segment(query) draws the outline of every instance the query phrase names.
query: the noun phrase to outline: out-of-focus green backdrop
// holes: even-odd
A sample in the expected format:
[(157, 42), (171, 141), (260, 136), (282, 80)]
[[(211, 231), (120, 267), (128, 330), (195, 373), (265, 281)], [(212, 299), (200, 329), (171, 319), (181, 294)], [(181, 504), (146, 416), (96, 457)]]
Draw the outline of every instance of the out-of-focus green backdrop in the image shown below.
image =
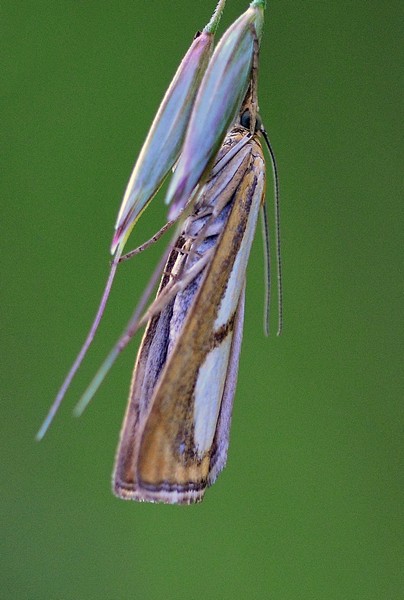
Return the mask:
[[(1, 260), (2, 278), (1, 483), (2, 555), (1, 598), (34, 600), (264, 598), (276, 600), (394, 600), (402, 598), (402, 480), (401, 427), (402, 375), (403, 232), (400, 161), (399, 33), (402, 2), (275, 1), (268, 7), (261, 56), (259, 90), (261, 112), (278, 158), (281, 181), (285, 328), (283, 337), (265, 339), (262, 332), (263, 278), (262, 245), (258, 235), (250, 259), (244, 338), (227, 468), (200, 505), (187, 508), (119, 502), (110, 492), (110, 475), (139, 336), (119, 361), (81, 421), (71, 418), (71, 409), (125, 323), (162, 248), (161, 244), (121, 269), (100, 333), (47, 437), (38, 445), (33, 438), (91, 323), (106, 278), (113, 225), (130, 171), (160, 100), (195, 31), (206, 23), (215, 4), (206, 0), (90, 2), (4, 2), (2, 5), (2, 75)], [(157, 198), (130, 240), (132, 248), (164, 223), (166, 211), (161, 198)], [(247, 8), (247, 1), (229, 0), (220, 32)]]

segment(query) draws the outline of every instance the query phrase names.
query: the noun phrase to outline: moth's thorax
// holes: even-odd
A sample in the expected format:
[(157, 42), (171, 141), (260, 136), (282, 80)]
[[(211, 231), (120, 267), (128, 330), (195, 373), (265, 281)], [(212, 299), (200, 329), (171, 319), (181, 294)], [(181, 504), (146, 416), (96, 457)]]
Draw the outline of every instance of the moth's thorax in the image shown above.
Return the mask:
[(248, 129), (237, 123), (230, 129), (216, 158), (215, 163), (216, 164), (235, 146), (248, 137), (249, 138), (247, 142), (251, 150), (252, 154), (261, 156), (263, 161), (264, 159), (260, 138), (260, 133), (256, 132), (252, 137)]

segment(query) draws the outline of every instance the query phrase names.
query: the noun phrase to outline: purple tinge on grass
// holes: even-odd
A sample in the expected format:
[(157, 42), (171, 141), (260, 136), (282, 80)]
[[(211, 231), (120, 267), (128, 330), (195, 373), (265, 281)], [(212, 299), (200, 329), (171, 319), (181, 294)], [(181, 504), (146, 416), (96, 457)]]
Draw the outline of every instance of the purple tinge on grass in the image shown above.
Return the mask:
[(168, 173), (178, 158), (196, 94), (210, 58), (213, 47), (213, 33), (203, 31), (193, 40), (192, 44), (181, 63), (164, 97), (139, 155), (127, 186), (115, 226), (115, 232), (111, 248), (112, 255), (119, 246), (123, 247), (136, 221), (148, 203), (158, 191)]
[(202, 184), (222, 143), (227, 131), (234, 120), (247, 91), (250, 80), (254, 48), (254, 38), (257, 32), (259, 38), (263, 25), (263, 7), (255, 5), (249, 8), (239, 19), (235, 21), (222, 37), (207, 68), (196, 97), (178, 164), (171, 181), (165, 203), (170, 204), (169, 219), (175, 219), (188, 201), (197, 185)]

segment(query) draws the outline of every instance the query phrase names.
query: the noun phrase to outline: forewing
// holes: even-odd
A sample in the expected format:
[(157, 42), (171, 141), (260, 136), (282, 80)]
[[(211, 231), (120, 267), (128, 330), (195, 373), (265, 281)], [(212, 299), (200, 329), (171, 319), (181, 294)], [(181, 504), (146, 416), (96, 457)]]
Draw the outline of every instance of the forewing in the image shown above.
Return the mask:
[[(212, 454), (217, 457), (217, 447), (214, 443), (224, 393), (230, 400), (235, 390), (227, 376), (235, 377), (230, 365), (235, 364), (235, 352), (239, 353), (240, 343), (232, 344), (234, 336), (237, 309), (244, 284), (246, 267), (260, 205), (263, 199), (265, 181), (264, 164), (260, 146), (253, 139), (251, 143), (251, 156), (249, 165), (235, 192), (232, 207), (224, 230), (218, 241), (215, 253), (203, 276), (177, 340), (170, 352), (157, 382), (153, 381), (149, 387), (155, 386), (154, 393), (148, 397), (147, 408), (143, 400), (132, 395), (121, 438), (121, 445), (118, 453), (114, 481), (115, 491), (119, 496), (133, 499), (177, 503), (190, 503), (201, 499), (209, 479)], [(169, 318), (170, 307), (166, 307), (159, 318)], [(133, 441), (135, 421), (136, 425), (135, 444), (130, 448), (129, 437)], [(226, 451), (221, 451), (221, 469), (224, 465)], [(228, 426), (223, 425), (222, 432), (228, 437)], [(150, 345), (146, 354), (149, 361), (152, 350)], [(145, 373), (142, 383), (143, 388), (148, 377)], [(138, 385), (135, 380), (131, 391)], [(227, 451), (227, 442), (223, 445)]]
[(222, 471), (226, 464), (229, 441), (230, 430), (232, 411), (238, 373), (238, 367), (243, 333), (243, 329), (245, 298), (245, 283), (239, 301), (235, 317), (231, 351), (227, 370), (226, 381), (221, 404), (220, 411), (212, 447), (208, 480), (208, 486), (214, 483), (219, 473)]

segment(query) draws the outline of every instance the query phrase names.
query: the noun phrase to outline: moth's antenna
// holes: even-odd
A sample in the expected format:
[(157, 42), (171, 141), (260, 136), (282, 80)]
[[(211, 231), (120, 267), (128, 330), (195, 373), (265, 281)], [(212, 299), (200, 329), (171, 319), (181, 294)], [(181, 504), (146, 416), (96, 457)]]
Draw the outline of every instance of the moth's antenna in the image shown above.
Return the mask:
[(271, 160), (273, 173), (274, 185), (274, 196), (275, 218), (276, 259), (277, 267), (278, 293), (278, 327), (277, 336), (281, 334), (283, 327), (283, 296), (282, 273), (281, 243), (280, 228), (280, 202), (279, 179), (277, 164), (275, 155), (267, 134), (263, 126), (260, 129), (263, 135), (267, 145)]
[(267, 206), (265, 202), (261, 209), (261, 215), (262, 231), (264, 251), (265, 281), (265, 290), (264, 313), (264, 332), (267, 337), (270, 332), (270, 311), (271, 289), (271, 278), (270, 267), (271, 263), (270, 256), (270, 245), (268, 221)]

